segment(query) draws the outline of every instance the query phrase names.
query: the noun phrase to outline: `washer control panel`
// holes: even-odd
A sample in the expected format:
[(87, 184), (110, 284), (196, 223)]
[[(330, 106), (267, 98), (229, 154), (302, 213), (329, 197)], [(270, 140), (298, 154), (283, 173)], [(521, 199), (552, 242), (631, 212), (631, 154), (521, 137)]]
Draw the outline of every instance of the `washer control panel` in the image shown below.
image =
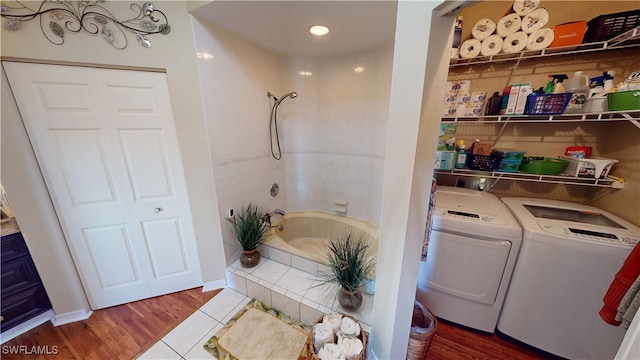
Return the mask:
[(585, 240), (612, 243), (616, 243), (622, 245), (634, 245), (640, 241), (640, 236), (635, 236), (627, 234), (617, 234), (613, 232), (599, 231), (590, 230), (574, 226), (559, 226), (542, 222), (539, 222), (540, 227), (545, 231), (552, 234), (571, 237)]
[(485, 215), (476, 213), (462, 211), (449, 209), (443, 209), (440, 215), (443, 216), (454, 219), (469, 221), (477, 221), (485, 223), (497, 223), (496, 218), (489, 215)]

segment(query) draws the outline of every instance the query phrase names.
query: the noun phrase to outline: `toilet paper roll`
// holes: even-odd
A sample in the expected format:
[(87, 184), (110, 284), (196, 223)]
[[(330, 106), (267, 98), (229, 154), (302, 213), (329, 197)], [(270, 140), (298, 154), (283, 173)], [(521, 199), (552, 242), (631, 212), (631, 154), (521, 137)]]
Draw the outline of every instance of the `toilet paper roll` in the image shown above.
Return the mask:
[(496, 33), (503, 38), (515, 32), (520, 30), (522, 22), (520, 15), (514, 13), (505, 16), (498, 21), (496, 25)]
[(467, 105), (470, 103), (471, 99), (471, 94), (467, 93), (459, 93), (456, 100), (456, 105)]
[(523, 16), (535, 10), (539, 6), (540, 0), (515, 0), (513, 5), (513, 9), (518, 15)]
[(542, 28), (535, 31), (529, 35), (526, 46), (526, 50), (541, 50), (547, 48), (553, 42), (554, 38), (554, 33), (552, 29), (548, 28)]
[(471, 85), (470, 81), (468, 80), (462, 80), (460, 81), (451, 81), (447, 82), (447, 91), (452, 92), (463, 92), (467, 93), (470, 91)]
[(485, 102), (487, 93), (485, 92), (473, 92), (471, 95), (469, 103), (471, 104), (469, 105), (483, 105)]
[(494, 34), (489, 37), (483, 41), (481, 46), (480, 53), (484, 56), (490, 56), (499, 54), (502, 50), (503, 46), (503, 39), (498, 34)]
[(548, 23), (549, 19), (549, 14), (545, 8), (539, 8), (526, 15), (522, 19), (521, 28), (526, 34), (530, 34), (539, 29), (543, 27)]
[(491, 19), (483, 18), (476, 23), (472, 29), (471, 33), (473, 38), (477, 39), (481, 41), (493, 34), (496, 28), (496, 24)]
[(502, 51), (505, 53), (514, 53), (522, 51), (525, 48), (528, 38), (527, 34), (521, 31), (518, 31), (508, 36), (504, 39), (503, 44)]
[(475, 104), (477, 105), (469, 105), (466, 110), (464, 116), (481, 116), (482, 114), (483, 105)]
[(456, 116), (464, 116), (466, 115), (469, 105), (468, 103), (466, 104), (458, 104), (455, 109), (455, 112)]
[(469, 39), (462, 43), (460, 50), (460, 57), (466, 59), (477, 57), (480, 53), (482, 45), (479, 39)]

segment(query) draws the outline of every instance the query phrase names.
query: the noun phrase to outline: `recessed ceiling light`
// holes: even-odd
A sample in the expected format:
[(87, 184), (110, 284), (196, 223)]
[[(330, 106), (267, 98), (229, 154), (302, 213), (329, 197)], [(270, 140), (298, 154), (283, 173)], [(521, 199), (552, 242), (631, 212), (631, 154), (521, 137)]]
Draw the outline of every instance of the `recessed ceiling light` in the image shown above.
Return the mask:
[(329, 28), (325, 26), (319, 25), (314, 25), (316, 26), (312, 26), (309, 30), (310, 33), (316, 36), (323, 36), (329, 33)]

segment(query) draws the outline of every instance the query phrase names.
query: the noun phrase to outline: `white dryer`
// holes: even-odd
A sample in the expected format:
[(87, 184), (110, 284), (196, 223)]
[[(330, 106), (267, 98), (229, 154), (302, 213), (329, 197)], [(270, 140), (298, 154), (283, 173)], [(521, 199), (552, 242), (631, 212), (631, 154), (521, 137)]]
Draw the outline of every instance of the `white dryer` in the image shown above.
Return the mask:
[(603, 304), (603, 298), (611, 282), (635, 244), (640, 240), (640, 229), (630, 223), (597, 208), (574, 203), (541, 199), (519, 198), (502, 198), (503, 202), (508, 206), (523, 228), (523, 242), (510, 286), (497, 327), (500, 332), (525, 343), (553, 354), (570, 359), (613, 359), (625, 333), (624, 329), (607, 324), (598, 316)]
[(487, 332), (494, 331), (521, 244), (522, 230), (515, 219), (501, 201), (495, 195), (470, 189), (442, 186), (438, 186), (436, 193), (436, 204), (433, 215), (432, 229), (426, 261), (420, 263), (416, 298), (438, 317), (472, 328)]

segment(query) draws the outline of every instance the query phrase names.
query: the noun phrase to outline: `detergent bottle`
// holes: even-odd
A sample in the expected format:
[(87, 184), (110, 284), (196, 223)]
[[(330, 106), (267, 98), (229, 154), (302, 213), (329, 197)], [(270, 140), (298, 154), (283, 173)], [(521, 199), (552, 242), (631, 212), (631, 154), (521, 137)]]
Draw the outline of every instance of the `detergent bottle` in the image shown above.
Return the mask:
[(590, 91), (589, 84), (589, 78), (587, 75), (583, 75), (583, 71), (576, 71), (572, 77), (565, 82), (565, 90), (572, 93), (571, 97), (564, 112), (565, 114), (580, 113), (583, 111), (584, 104), (588, 97)]

